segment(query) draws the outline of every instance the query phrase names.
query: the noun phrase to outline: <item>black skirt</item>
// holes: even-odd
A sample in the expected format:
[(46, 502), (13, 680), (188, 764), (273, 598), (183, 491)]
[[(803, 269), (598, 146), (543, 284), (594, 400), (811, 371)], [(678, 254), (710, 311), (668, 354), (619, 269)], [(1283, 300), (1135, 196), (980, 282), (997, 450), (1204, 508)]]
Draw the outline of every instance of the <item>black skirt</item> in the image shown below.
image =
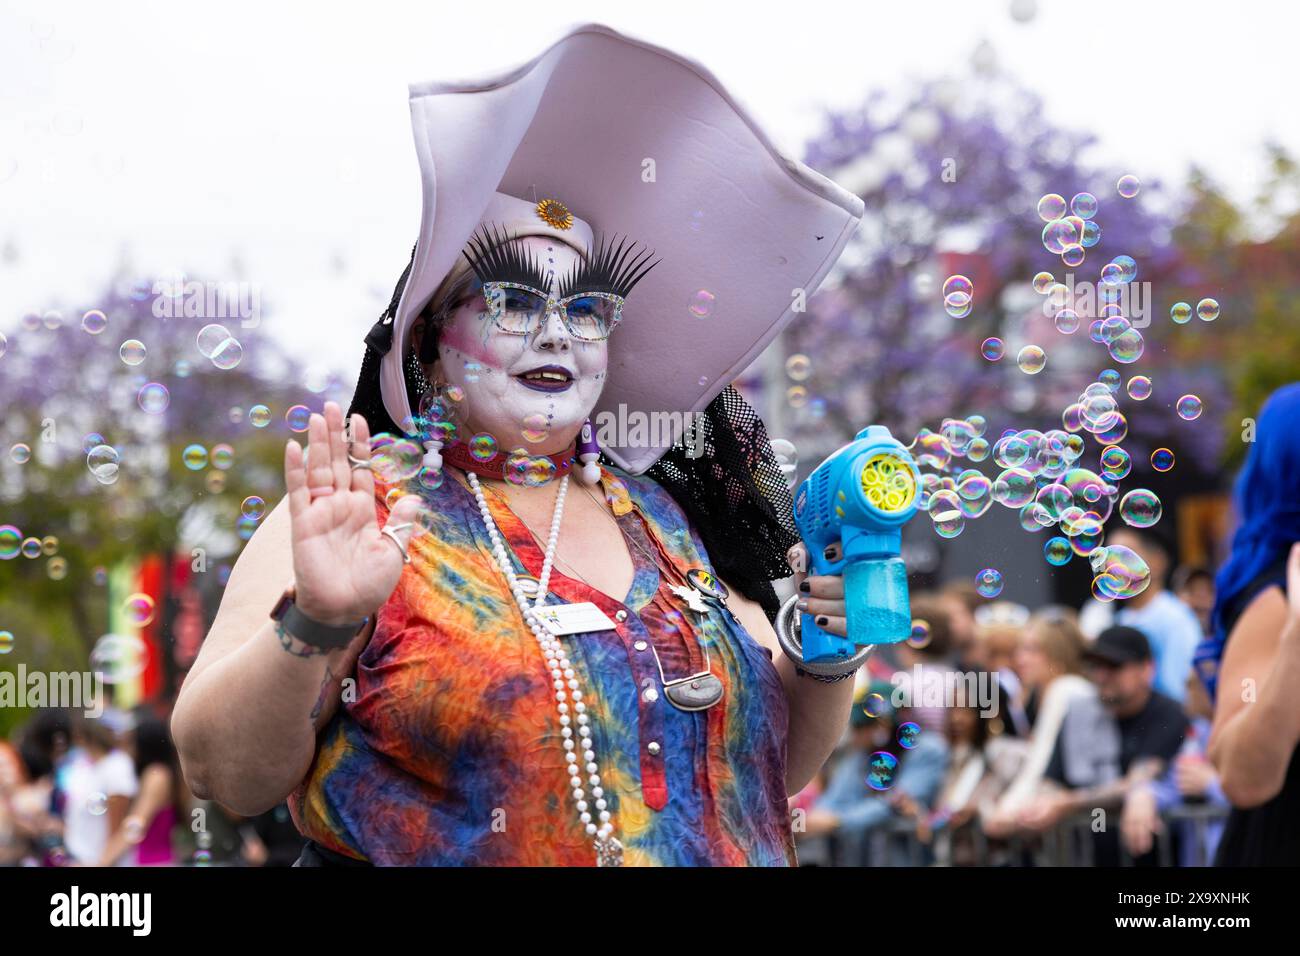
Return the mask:
[(1228, 818), (1215, 860), (1216, 866), (1300, 866), (1300, 748), (1293, 752), (1282, 789), (1273, 799), (1257, 807), (1248, 809), (1233, 808)]

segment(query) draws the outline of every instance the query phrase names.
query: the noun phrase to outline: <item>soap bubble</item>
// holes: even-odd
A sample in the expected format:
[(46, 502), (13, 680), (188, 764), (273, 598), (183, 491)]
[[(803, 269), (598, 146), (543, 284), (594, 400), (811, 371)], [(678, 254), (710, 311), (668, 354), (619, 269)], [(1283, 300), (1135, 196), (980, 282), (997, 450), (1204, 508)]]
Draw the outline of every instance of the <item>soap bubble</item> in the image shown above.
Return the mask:
[(1044, 228), (1041, 236), (1043, 245), (1049, 252), (1059, 255), (1063, 253), (1068, 246), (1080, 245), (1080, 231), (1067, 219), (1058, 219), (1048, 223)]
[(136, 339), (129, 339), (122, 343), (119, 350), (121, 361), (128, 366), (137, 366), (143, 362), (147, 354), (147, 350), (144, 344)]
[(557, 472), (554, 462), (548, 456), (533, 456), (527, 462), (524, 475), (524, 484), (528, 487), (538, 487), (553, 480)]
[(1126, 199), (1132, 199), (1138, 194), (1141, 185), (1139, 179), (1135, 176), (1131, 174), (1126, 174), (1119, 178), (1116, 185), (1116, 190), (1119, 195)]
[(935, 530), (941, 537), (950, 538), (957, 537), (965, 528), (965, 515), (962, 509), (961, 500), (955, 491), (950, 491), (945, 489), (931, 495), (929, 511)]
[(867, 785), (872, 789), (878, 791), (888, 790), (893, 784), (898, 764), (898, 759), (886, 751), (877, 751), (869, 756), (869, 769), (866, 779)]
[(1175, 456), (1172, 450), (1162, 447), (1153, 451), (1151, 455), (1151, 464), (1154, 470), (1161, 472), (1166, 472), (1172, 469), (1175, 463)]
[(1105, 477), (1115, 480), (1123, 479), (1131, 469), (1131, 456), (1122, 448), (1112, 445), (1103, 449), (1100, 457), (1100, 461)]
[(151, 382), (144, 385), (138, 392), (137, 399), (140, 408), (148, 414), (162, 414), (169, 407), (170, 395), (166, 387), (160, 383)]
[(1105, 385), (1113, 393), (1118, 392), (1121, 382), (1121, 377), (1119, 372), (1113, 369), (1105, 369), (1099, 375), (1097, 381)]
[(915, 649), (922, 649), (930, 644), (932, 636), (931, 627), (928, 621), (921, 619), (915, 619), (912, 623), (912, 629), (906, 643)]
[(1056, 315), (1054, 320), (1056, 328), (1063, 334), (1072, 334), (1078, 329), (1080, 322), (1080, 318), (1075, 310), (1066, 308), (1059, 311)]
[(472, 457), (476, 460), (482, 462), (489, 461), (495, 457), (498, 451), (496, 439), (491, 434), (485, 433), (474, 434), (469, 443), (469, 449)]
[(114, 447), (106, 444), (101, 444), (92, 448), (87, 454), (87, 465), (91, 474), (99, 483), (107, 485), (115, 483), (119, 477), (120, 454)]
[(978, 592), (986, 598), (994, 598), (1003, 591), (1004, 581), (1001, 572), (993, 568), (985, 568), (976, 575), (976, 584)]
[(945, 310), (949, 315), (955, 318), (963, 318), (971, 313), (973, 298), (965, 292), (955, 291), (945, 296), (944, 300)]
[[(696, 292), (692, 298), (688, 307), (691, 314), (698, 318), (708, 318), (711, 314), (717, 297), (708, 290), (702, 289)], [(476, 380), (476, 377), (470, 381)]]
[(1109, 353), (1115, 361), (1125, 364), (1131, 364), (1140, 358), (1144, 350), (1144, 339), (1137, 329), (1130, 328), (1109, 341)]
[(1060, 536), (1054, 536), (1047, 541), (1044, 546), (1044, 555), (1049, 564), (1056, 566), (1062, 566), (1068, 563), (1073, 556), (1074, 552), (1068, 539)]
[(1128, 425), (1126, 417), (1122, 413), (1116, 412), (1107, 427), (1094, 432), (1095, 438), (1104, 445), (1113, 445), (1121, 442), (1128, 436)]
[(984, 340), (981, 346), (981, 353), (984, 358), (991, 362), (999, 361), (1005, 355), (1005, 347), (1002, 339), (995, 337), (989, 337)]
[(1042, 220), (1049, 223), (1065, 216), (1067, 208), (1066, 201), (1062, 195), (1050, 193), (1041, 197), (1037, 205), (1038, 214)]
[(1041, 271), (1034, 276), (1032, 283), (1035, 292), (1042, 294), (1046, 294), (1054, 283), (1054, 277), (1051, 272)]
[(1203, 409), (1201, 399), (1197, 396), (1193, 394), (1188, 394), (1181, 397), (1177, 403), (1177, 411), (1179, 416), (1185, 420), (1191, 421), (1197, 419), (1201, 414)]
[(13, 560), (19, 555), (23, 538), (20, 530), (12, 525), (0, 525), (0, 560)]
[(1192, 308), (1189, 303), (1180, 301), (1175, 303), (1170, 310), (1171, 320), (1177, 324), (1185, 324), (1190, 320), (1192, 313)]
[(135, 593), (128, 596), (123, 602), (122, 609), (125, 619), (132, 625), (136, 627), (143, 627), (152, 622), (155, 612), (155, 600), (150, 596), (143, 593)]
[(1080, 192), (1071, 199), (1070, 208), (1073, 214), (1085, 220), (1089, 220), (1093, 218), (1098, 210), (1098, 201), (1092, 193)]
[(296, 433), (304, 432), (308, 430), (311, 414), (310, 409), (303, 405), (293, 405), (286, 411), (285, 420), (290, 430)]
[(960, 293), (969, 299), (975, 296), (975, 284), (969, 280), (966, 276), (950, 276), (944, 280), (944, 299), (955, 293)]
[(1094, 593), (1100, 593), (1112, 599), (1127, 599), (1143, 592), (1150, 583), (1150, 568), (1134, 550), (1118, 545), (1095, 548), (1088, 556), (1094, 575)]
[(1214, 298), (1204, 298), (1198, 302), (1196, 309), (1197, 315), (1202, 321), (1211, 322), (1218, 318), (1220, 311), (1219, 303)]
[(811, 359), (805, 354), (795, 354), (786, 359), (785, 368), (787, 376), (795, 381), (801, 382), (806, 380), (811, 372)]
[(30, 446), (24, 443), (20, 442), (14, 444), (10, 450), (10, 455), (13, 461), (19, 464), (25, 464), (30, 460), (31, 454)]
[(546, 416), (540, 413), (532, 413), (523, 419), (521, 434), (526, 441), (536, 444), (544, 441), (549, 437), (549, 424)]
[(1053, 523), (1052, 518), (1040, 504), (1031, 501), (1022, 508), (1019, 513), (1019, 519), (1022, 529), (1031, 532), (1039, 532)]
[(1060, 519), (1061, 513), (1073, 503), (1073, 495), (1070, 489), (1061, 483), (1054, 482), (1043, 486), (1039, 489), (1035, 499), (1053, 523)]
[(89, 310), (83, 315), (81, 326), (83, 330), (92, 335), (99, 335), (107, 328), (108, 320), (105, 314), (99, 310)]
[(999, 475), (992, 485), (992, 496), (998, 503), (1011, 508), (1021, 508), (1032, 500), (1036, 491), (1036, 483), (1033, 475), (1021, 468), (1008, 468)]
[(862, 712), (868, 717), (874, 719), (882, 715), (886, 710), (886, 702), (884, 697), (878, 693), (870, 693), (864, 696), (861, 706)]
[(1061, 254), (1063, 263), (1068, 266), (1072, 267), (1076, 267), (1082, 264), (1087, 256), (1084, 248), (1081, 243), (1065, 244)]
[(105, 634), (96, 641), (89, 655), (90, 668), (104, 683), (113, 684), (130, 680), (144, 672), (148, 656), (148, 648), (144, 641), (132, 635)]
[(392, 484), (414, 477), (423, 465), (424, 448), (412, 440), (402, 437), (397, 437), (390, 441), (372, 442), (371, 470), (382, 481)]
[(898, 730), (897, 737), (900, 747), (907, 749), (913, 749), (917, 744), (921, 732), (921, 728), (917, 723), (909, 721), (899, 725)]
[(1132, 328), (1127, 318), (1121, 315), (1111, 315), (1102, 318), (1100, 327), (1101, 341), (1108, 345), (1116, 338)]
[(271, 422), (271, 414), (269, 409), (266, 405), (258, 404), (251, 407), (248, 412), (248, 418), (251, 425), (256, 428), (264, 428)]
[(1118, 285), (1123, 283), (1123, 272), (1121, 266), (1112, 261), (1103, 266), (1100, 273), (1100, 277), (1103, 283), (1107, 285)]
[(1162, 513), (1162, 505), (1155, 493), (1147, 489), (1131, 489), (1121, 500), (1119, 509), (1122, 520), (1131, 526), (1139, 528), (1150, 527), (1158, 522)]
[(928, 429), (923, 429), (908, 447), (918, 466), (944, 470), (949, 466), (953, 453), (948, 441), (943, 435), (933, 432)]
[(212, 323), (202, 327), (196, 336), (196, 346), (201, 355), (211, 360), (223, 347), (227, 340), (231, 339), (231, 335), (227, 328), (219, 324)]
[(1080, 244), (1085, 248), (1091, 248), (1095, 246), (1099, 243), (1101, 236), (1101, 230), (1099, 224), (1093, 220), (1089, 220), (1085, 222)]
[(1021, 371), (1027, 374), (1036, 374), (1042, 371), (1046, 363), (1046, 356), (1043, 349), (1035, 345), (1028, 345), (1020, 350), (1017, 359), (1017, 364)]
[(1126, 284), (1130, 283), (1136, 279), (1138, 271), (1137, 263), (1131, 256), (1125, 255), (1118, 255), (1111, 261), (1120, 268), (1120, 278), (1122, 283)]
[(254, 495), (250, 495), (244, 499), (241, 505), (241, 512), (242, 516), (254, 521), (260, 521), (266, 513), (266, 502), (260, 496)]
[(1139, 401), (1147, 399), (1150, 395), (1152, 391), (1152, 383), (1150, 378), (1142, 375), (1136, 375), (1131, 378), (1127, 385), (1127, 392), (1130, 398)]
[(226, 370), (235, 368), (242, 361), (243, 350), (241, 345), (235, 338), (228, 338), (211, 357), (212, 364), (219, 369)]
[(187, 469), (193, 471), (200, 471), (208, 465), (208, 452), (204, 445), (198, 444), (190, 444), (183, 449), (182, 456), (182, 462)]
[(978, 471), (972, 470), (963, 474), (958, 483), (957, 491), (960, 501), (959, 505), (965, 518), (977, 518), (984, 514), (992, 504), (992, 485), (988, 478)]
[(11, 653), (14, 645), (14, 637), (12, 633), (6, 630), (0, 630), (0, 655)]

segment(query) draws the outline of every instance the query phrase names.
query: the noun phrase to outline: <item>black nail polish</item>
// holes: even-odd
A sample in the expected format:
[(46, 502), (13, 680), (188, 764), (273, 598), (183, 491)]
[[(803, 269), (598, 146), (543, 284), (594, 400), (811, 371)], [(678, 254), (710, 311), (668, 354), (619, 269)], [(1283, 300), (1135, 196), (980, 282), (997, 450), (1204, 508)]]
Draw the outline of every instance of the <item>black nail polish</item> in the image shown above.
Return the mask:
[(806, 579), (799, 584), (799, 591), (806, 594), (810, 592), (810, 584)]
[(823, 615), (816, 618), (816, 622), (818, 626), (824, 626), (828, 624), (828, 617)]

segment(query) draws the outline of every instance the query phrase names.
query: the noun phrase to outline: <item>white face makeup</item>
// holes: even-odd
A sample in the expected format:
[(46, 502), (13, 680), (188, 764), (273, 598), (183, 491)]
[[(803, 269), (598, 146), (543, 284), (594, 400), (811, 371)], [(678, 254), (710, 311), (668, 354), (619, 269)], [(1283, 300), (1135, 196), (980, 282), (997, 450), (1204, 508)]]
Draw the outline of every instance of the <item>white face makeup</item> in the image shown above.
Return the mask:
[[(535, 332), (524, 336), (501, 331), (489, 317), (482, 293), (463, 303), (450, 317), (440, 332), (438, 368), (434, 370), (444, 382), (464, 388), (466, 416), (470, 432), (492, 434), (502, 452), (522, 447), (535, 455), (558, 453), (569, 447), (600, 396), (606, 376), (609, 341), (587, 342), (572, 338), (557, 312), (550, 312)], [(581, 257), (569, 244), (543, 236), (533, 236), (518, 240), (552, 278), (551, 292), (556, 292), (559, 276), (568, 274)]]

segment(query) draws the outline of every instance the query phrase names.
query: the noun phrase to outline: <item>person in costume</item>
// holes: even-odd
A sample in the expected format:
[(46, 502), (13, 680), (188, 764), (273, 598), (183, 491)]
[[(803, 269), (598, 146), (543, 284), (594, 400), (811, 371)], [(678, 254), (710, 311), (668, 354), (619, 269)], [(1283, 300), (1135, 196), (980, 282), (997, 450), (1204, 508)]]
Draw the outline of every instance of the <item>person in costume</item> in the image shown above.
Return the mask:
[(1272, 393), (1258, 415), (1255, 439), (1235, 486), (1235, 502), (1239, 524), (1228, 560), (1217, 574), (1212, 622), (1214, 633), (1197, 648), (1195, 667), (1215, 703), (1208, 751), (1224, 794), (1233, 805), (1217, 850), (1216, 865), (1294, 865), (1300, 861), (1300, 709), (1295, 706), (1294, 689), (1300, 679), (1300, 480), (1300, 383), (1291, 383)]
[[(832, 267), (862, 215), (862, 202), (779, 151), (703, 66), (596, 24), (575, 28), (526, 65), (477, 83), (413, 85), (410, 104), (425, 196), (419, 237), (389, 307), (371, 330), (350, 416), (331, 403), (310, 421), (307, 449), (286, 447), (286, 497), (260, 526), (232, 572), (217, 619), (177, 702), (172, 729), (193, 790), (249, 815), (285, 800), (307, 842), (301, 865), (789, 865), (796, 862), (787, 805), (833, 751), (849, 715), (853, 672), (808, 674), (781, 650), (770, 620), (778, 609), (772, 581), (803, 569), (787, 485), (760, 419), (729, 384), (774, 339)], [(836, 575), (801, 578), (801, 604), (831, 633), (845, 634), (843, 587)], [(665, 430), (598, 426), (613, 421), (669, 423)]]

